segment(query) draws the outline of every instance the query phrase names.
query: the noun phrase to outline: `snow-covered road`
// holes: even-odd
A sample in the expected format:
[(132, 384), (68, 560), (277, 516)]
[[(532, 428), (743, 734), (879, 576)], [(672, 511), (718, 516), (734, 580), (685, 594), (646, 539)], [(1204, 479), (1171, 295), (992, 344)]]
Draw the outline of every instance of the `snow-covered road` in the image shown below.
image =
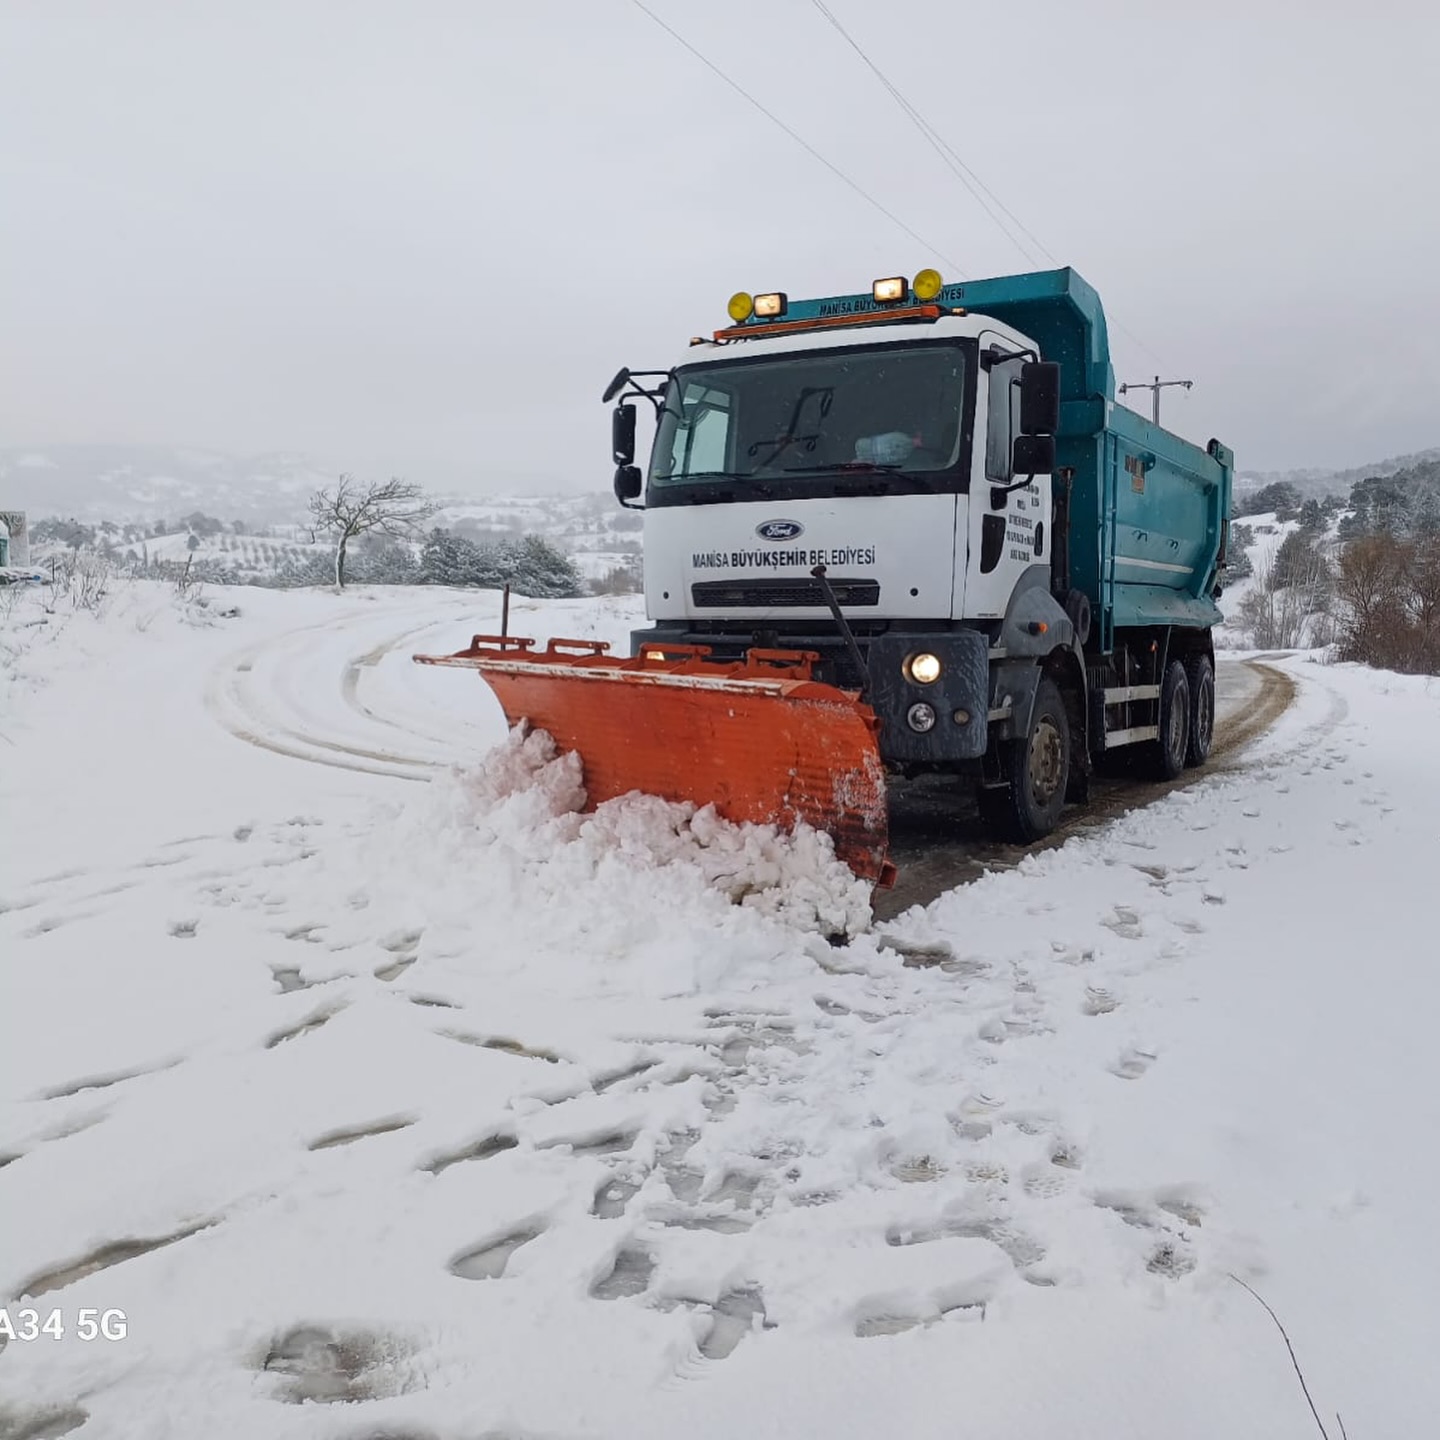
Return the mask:
[[(796, 1436), (1305, 1436), (1314, 1430), (1279, 1334), (1232, 1274), (1255, 1286), (1285, 1320), (1319, 1404), (1357, 1436), (1422, 1434), (1440, 1399), (1429, 1356), (1440, 1274), (1429, 1211), (1440, 1094), (1429, 1019), (1440, 997), (1428, 896), (1440, 815), (1439, 693), (1422, 682), (1283, 659), (1299, 699), (1238, 766), (831, 947), (805, 923), (806, 909), (854, 900), (819, 858), (723, 830), (696, 836), (662, 806), (621, 805), (588, 822), (571, 813), (563, 764), (513, 789), (523, 758), (453, 776), (444, 767), (503, 735), (474, 676), (412, 667), (411, 650), (453, 648), (497, 619), (466, 594), (238, 594), (239, 618), (186, 624), (162, 590), (123, 595), (100, 623), (80, 615), (12, 655), (4, 698), (0, 899), (0, 1300), (69, 1328), (0, 1350), (0, 1435), (154, 1436)], [(635, 616), (622, 601), (549, 604), (512, 628), (621, 639)], [(82, 1308), (124, 1311), (124, 1339), (78, 1339)], [(760, 893), (737, 905), (714, 878), (726, 869), (750, 876)]]

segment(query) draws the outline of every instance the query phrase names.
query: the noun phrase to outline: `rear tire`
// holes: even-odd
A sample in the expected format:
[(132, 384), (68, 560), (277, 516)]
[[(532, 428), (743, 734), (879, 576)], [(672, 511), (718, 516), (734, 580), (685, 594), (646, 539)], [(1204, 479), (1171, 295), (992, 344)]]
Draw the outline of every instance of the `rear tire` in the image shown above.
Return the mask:
[(1213, 742), (1215, 715), (1215, 681), (1213, 663), (1208, 655), (1198, 654), (1187, 659), (1185, 668), (1189, 691), (1189, 731), (1186, 759), (1187, 766), (1196, 767), (1204, 764), (1210, 754)]
[(1178, 658), (1169, 662), (1164, 673), (1159, 700), (1159, 737), (1152, 747), (1154, 767), (1157, 778), (1164, 781), (1174, 780), (1184, 772), (1189, 745), (1191, 704), (1189, 685), (1184, 665)]
[(987, 824), (998, 837), (1019, 844), (1031, 844), (1054, 831), (1065, 803), (1070, 769), (1070, 729), (1064, 700), (1054, 680), (1042, 677), (1036, 693), (1027, 737), (1002, 743), (1001, 766), (1009, 785), (980, 792), (980, 811)]

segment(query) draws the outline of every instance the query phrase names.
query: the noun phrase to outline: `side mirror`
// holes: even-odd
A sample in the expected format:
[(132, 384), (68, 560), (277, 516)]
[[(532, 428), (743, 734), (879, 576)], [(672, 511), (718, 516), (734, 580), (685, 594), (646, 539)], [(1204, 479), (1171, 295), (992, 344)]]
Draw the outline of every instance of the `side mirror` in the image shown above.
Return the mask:
[(1060, 366), (1052, 362), (1028, 362), (1021, 366), (1020, 386), (1021, 390), (1020, 429), (1024, 436), (1055, 435), (1059, 425), (1060, 391)]
[(1012, 457), (1012, 475), (1021, 476), (1053, 473), (1056, 461), (1056, 443), (1053, 435), (1039, 435), (1023, 434), (1014, 439)]
[(629, 380), (631, 372), (626, 367), (622, 367), (617, 373), (605, 390), (602, 396), (602, 404), (608, 404), (621, 391)]
[(639, 468), (631, 464), (619, 466), (616, 470), (613, 483), (615, 496), (621, 505), (629, 507), (631, 502), (638, 498), (642, 489), (642, 477)]
[(612, 411), (612, 446), (614, 463), (618, 466), (624, 467), (632, 465), (635, 453), (636, 413), (633, 405), (621, 404)]

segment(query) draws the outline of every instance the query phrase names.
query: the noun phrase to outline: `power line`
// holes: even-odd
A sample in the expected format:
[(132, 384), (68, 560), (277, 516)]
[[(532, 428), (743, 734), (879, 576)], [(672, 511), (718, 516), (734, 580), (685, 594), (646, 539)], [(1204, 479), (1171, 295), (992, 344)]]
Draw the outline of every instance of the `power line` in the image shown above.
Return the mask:
[(1039, 252), (1057, 266), (1061, 263), (979, 177), (879, 67), (822, 0), (812, 0), (812, 4), (855, 52), (881, 83), (954, 175), (1026, 259), (1027, 263), (1035, 263), (1034, 255), (1007, 226), (987, 201), (986, 196), (1030, 240)]
[[(822, 0), (811, 0), (814, 6), (845, 40), (877, 78), (965, 187), (1030, 264), (1036, 263), (1032, 254), (986, 202), (985, 196), (1027, 237), (1044, 257), (1058, 268), (1063, 264), (979, 177), (878, 66)], [(1156, 361), (1161, 363), (1161, 357), (1148, 345), (1115, 318), (1114, 328)]]
[(921, 236), (763, 104), (640, 0), (631, 2), (723, 81), (782, 130), (816, 160), (929, 253), (937, 257), (962, 278), (968, 278), (953, 259)]

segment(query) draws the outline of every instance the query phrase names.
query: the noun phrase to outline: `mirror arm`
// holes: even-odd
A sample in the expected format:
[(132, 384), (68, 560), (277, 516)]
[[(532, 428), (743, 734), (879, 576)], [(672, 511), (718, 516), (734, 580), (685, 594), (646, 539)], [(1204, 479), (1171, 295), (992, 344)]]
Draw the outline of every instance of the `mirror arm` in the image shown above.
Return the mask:
[(991, 484), (992, 495), (1007, 495), (1015, 491), (1026, 487), (1034, 481), (1035, 473), (1033, 472), (1023, 478), (1003, 485)]
[(981, 355), (981, 367), (987, 370), (996, 365), (1019, 359), (1028, 358), (1035, 362), (1039, 362), (1039, 354), (1029, 346), (1016, 351), (1004, 351), (996, 344), (992, 343)]

